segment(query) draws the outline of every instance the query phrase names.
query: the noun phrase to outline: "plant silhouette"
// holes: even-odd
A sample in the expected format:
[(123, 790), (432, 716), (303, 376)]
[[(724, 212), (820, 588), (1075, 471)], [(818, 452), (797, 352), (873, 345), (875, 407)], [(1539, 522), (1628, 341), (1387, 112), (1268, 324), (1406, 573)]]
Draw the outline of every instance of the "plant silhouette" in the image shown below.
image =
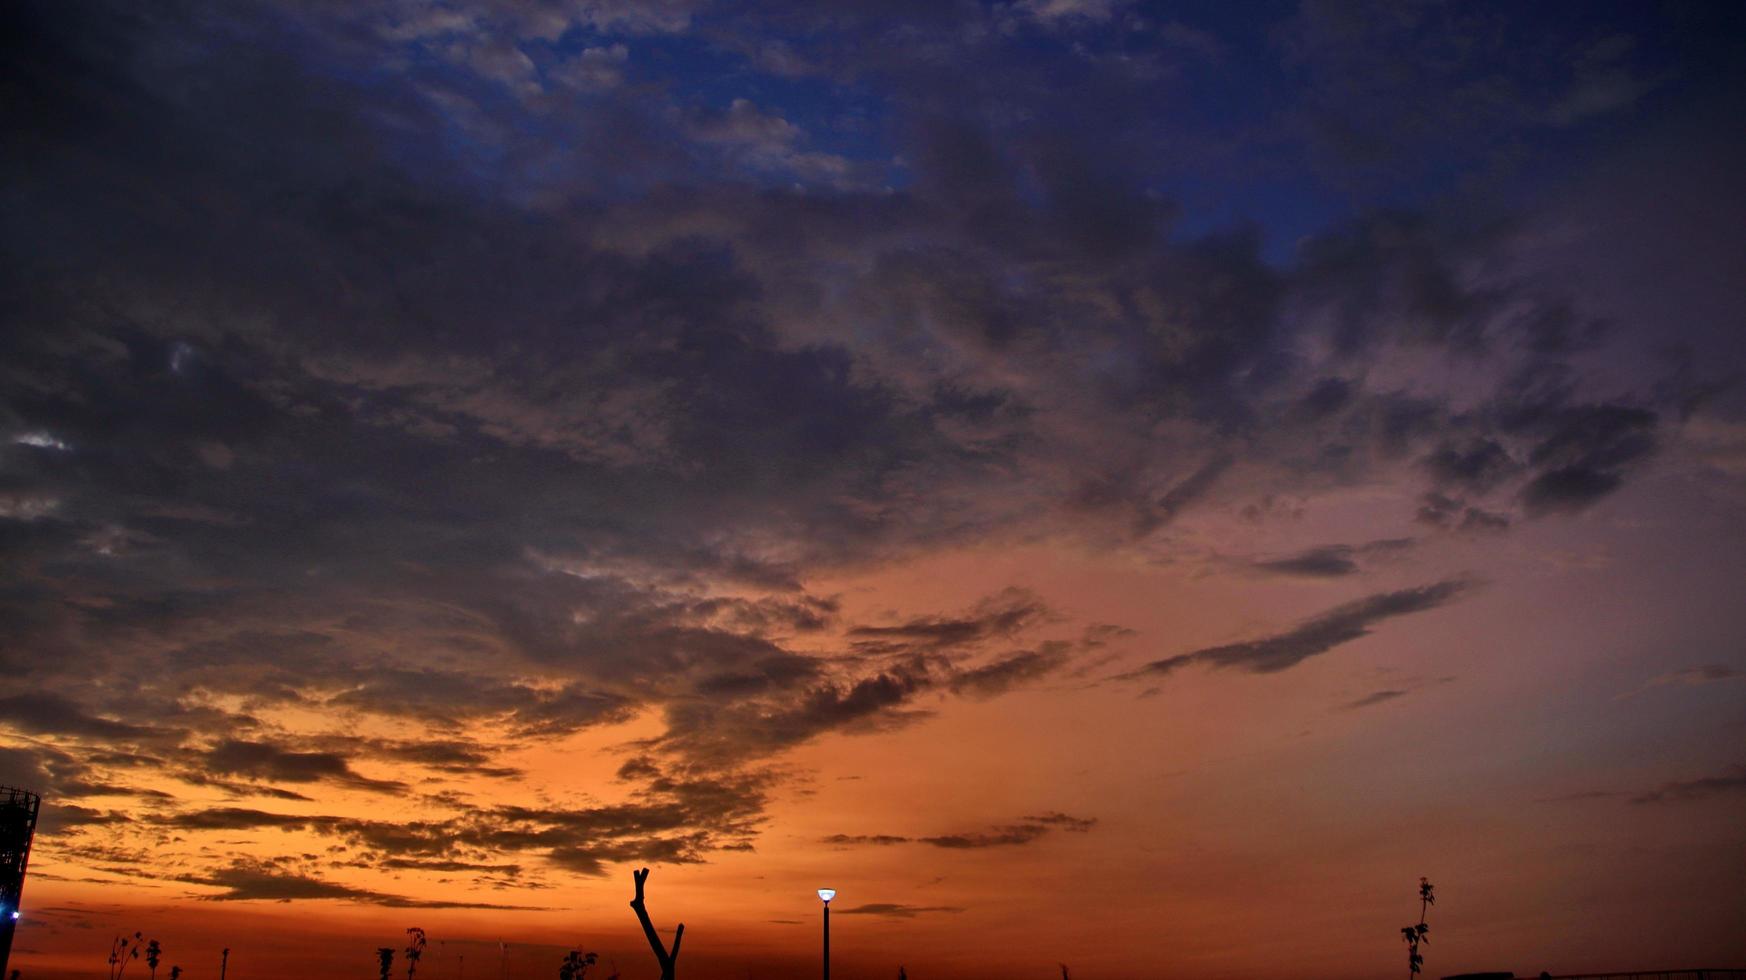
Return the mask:
[(379, 947), (376, 952), (378, 959), (380, 980), (388, 980), (392, 968), (395, 951), (392, 947)]
[(131, 939), (124, 936), (116, 937), (108, 960), (110, 980), (120, 980), (129, 962), (140, 957), (143, 943), (143, 934), (136, 931)]
[(1419, 951), (1421, 945), (1428, 945), (1428, 926), (1425, 920), (1429, 905), (1435, 902), (1432, 885), (1425, 876), (1420, 878), (1419, 895), (1421, 902), (1421, 913), (1418, 923), (1401, 928), (1403, 939), (1409, 946), (1409, 979), (1422, 972), (1423, 957)]
[(560, 980), (584, 980), (588, 968), (596, 964), (598, 957), (595, 952), (583, 952), (579, 950), (571, 950), (567, 954), (560, 967), (559, 974)]
[(228, 958), (230, 951), (230, 947), (224, 947), (221, 953), (221, 969), (220, 980), (224, 980), (227, 971), (228, 963)]
[(169, 975), (169, 980), (179, 980), (183, 970), (179, 965), (172, 965)]
[(408, 945), (405, 950), (405, 956), (407, 964), (407, 980), (412, 980), (427, 943), (425, 931), (421, 928), (411, 927), (406, 930), (409, 937)]
[(156, 970), (161, 959), (161, 947), (158, 940), (154, 939), (148, 942), (145, 952), (145, 958), (151, 973), (151, 977), (155, 980)]
[(632, 871), (635, 884), (635, 895), (630, 905), (636, 913), (645, 935), (660, 967), (660, 980), (674, 980), (676, 964), (685, 927), (682, 923), (677, 926), (671, 949), (664, 946), (647, 912), (645, 902), (645, 884), (650, 872), (647, 868)]

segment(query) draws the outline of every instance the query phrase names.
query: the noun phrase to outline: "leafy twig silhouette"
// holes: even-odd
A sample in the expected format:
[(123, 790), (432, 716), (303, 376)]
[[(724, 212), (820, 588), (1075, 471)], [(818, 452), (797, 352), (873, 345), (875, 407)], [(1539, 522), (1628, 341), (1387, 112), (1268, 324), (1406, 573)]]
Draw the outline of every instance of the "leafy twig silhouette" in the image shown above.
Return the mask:
[(161, 959), (161, 947), (158, 940), (154, 939), (148, 942), (145, 952), (145, 957), (151, 972), (151, 977), (155, 980), (156, 970)]
[(379, 974), (380, 980), (388, 980), (392, 968), (395, 951), (392, 947), (379, 947), (376, 952), (379, 964)]
[(408, 945), (405, 950), (405, 956), (407, 963), (407, 980), (412, 980), (423, 952), (427, 944), (425, 931), (421, 928), (411, 927), (406, 930), (409, 937)]
[(583, 952), (579, 950), (570, 950), (560, 967), (559, 974), (560, 980), (585, 980), (588, 968), (596, 964), (598, 957), (595, 952)]
[(635, 896), (629, 905), (636, 913), (645, 935), (660, 967), (660, 980), (674, 980), (676, 964), (684, 931), (684, 924), (678, 925), (670, 951), (662, 942), (646, 910), (645, 901), (645, 883), (650, 873), (648, 868), (632, 871), (635, 884)]
[(1421, 900), (1421, 914), (1418, 923), (1401, 928), (1403, 939), (1409, 946), (1409, 979), (1422, 972), (1423, 958), (1419, 951), (1421, 944), (1428, 945), (1428, 926), (1425, 921), (1429, 905), (1434, 904), (1433, 885), (1424, 877), (1420, 877), (1419, 896)]
[(110, 975), (111, 980), (120, 980), (129, 961), (140, 957), (141, 953), (143, 937), (142, 933), (136, 931), (131, 940), (127, 936), (116, 937), (109, 959)]

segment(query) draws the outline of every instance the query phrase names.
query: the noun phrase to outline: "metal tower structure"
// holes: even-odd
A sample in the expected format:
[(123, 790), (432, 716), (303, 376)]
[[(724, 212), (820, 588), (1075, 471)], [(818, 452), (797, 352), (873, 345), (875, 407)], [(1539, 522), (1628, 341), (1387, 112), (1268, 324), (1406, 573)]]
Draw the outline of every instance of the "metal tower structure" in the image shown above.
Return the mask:
[(0, 786), (0, 976), (5, 976), (17, 922), (20, 917), (21, 897), (29, 854), (40, 808), (40, 796), (22, 789)]

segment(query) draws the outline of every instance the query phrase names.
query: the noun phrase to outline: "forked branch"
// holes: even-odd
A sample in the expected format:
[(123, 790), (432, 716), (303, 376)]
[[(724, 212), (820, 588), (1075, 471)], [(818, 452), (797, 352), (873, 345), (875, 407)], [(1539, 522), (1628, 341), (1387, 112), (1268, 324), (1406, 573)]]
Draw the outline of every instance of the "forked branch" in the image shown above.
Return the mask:
[(647, 912), (645, 902), (645, 883), (650, 873), (648, 868), (633, 871), (635, 886), (635, 896), (629, 905), (636, 913), (646, 938), (659, 964), (661, 980), (674, 980), (676, 963), (684, 932), (684, 924), (678, 924), (670, 951), (662, 942)]

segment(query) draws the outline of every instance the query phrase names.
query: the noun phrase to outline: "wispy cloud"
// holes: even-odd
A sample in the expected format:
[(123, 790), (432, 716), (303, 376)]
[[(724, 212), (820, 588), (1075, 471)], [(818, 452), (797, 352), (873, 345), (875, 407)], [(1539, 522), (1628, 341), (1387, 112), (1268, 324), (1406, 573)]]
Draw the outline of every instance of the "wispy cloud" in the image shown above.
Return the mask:
[(1197, 665), (1255, 673), (1270, 673), (1285, 670), (1307, 659), (1371, 634), (1377, 624), (1402, 616), (1437, 608), (1462, 596), (1474, 586), (1467, 580), (1450, 580), (1430, 585), (1372, 595), (1331, 609), (1287, 631), (1256, 640), (1210, 647), (1157, 660), (1123, 676), (1128, 679), (1169, 674), (1186, 666)]
[(183, 876), (177, 879), (185, 883), (222, 889), (219, 893), (200, 896), (202, 900), (222, 902), (241, 901), (270, 901), (281, 902), (330, 899), (349, 901), (392, 908), (501, 910), (534, 911), (538, 907), (497, 904), (464, 900), (438, 900), (416, 899), (338, 883), (284, 867), (282, 862), (239, 860), (207, 874)]
[(1340, 710), (1351, 711), (1384, 703), (1408, 695), (1408, 690), (1386, 689), (1376, 691), (1341, 705)]
[(1716, 798), (1732, 797), (1746, 792), (1746, 764), (1729, 766), (1719, 774), (1688, 779), (1669, 780), (1652, 789), (1631, 792), (1616, 790), (1591, 790), (1575, 792), (1541, 800), (1546, 803), (1625, 799), (1636, 805), (1672, 805), (1698, 802)]
[(996, 637), (1009, 636), (1047, 615), (1049, 610), (1036, 595), (1014, 588), (983, 600), (969, 615), (957, 617), (924, 617), (889, 626), (857, 626), (848, 631), (849, 638), (860, 648), (872, 651), (921, 647), (938, 649), (956, 647)]
[(965, 907), (951, 906), (919, 906), (891, 903), (870, 903), (852, 907), (833, 910), (838, 915), (868, 915), (895, 918), (913, 918), (919, 915), (934, 913), (956, 914), (966, 911)]
[(1024, 845), (1035, 842), (1054, 830), (1081, 833), (1090, 831), (1097, 823), (1096, 818), (1082, 818), (1058, 812), (1023, 817), (1019, 823), (997, 826), (978, 831), (924, 836), (906, 836), (882, 834), (861, 835), (835, 834), (821, 839), (822, 843), (839, 846), (887, 846), (903, 844), (920, 844), (948, 850), (973, 850)]
[(1365, 560), (1380, 556), (1397, 555), (1412, 548), (1414, 544), (1412, 539), (1401, 538), (1376, 541), (1361, 545), (1336, 544), (1320, 546), (1282, 557), (1255, 561), (1252, 566), (1259, 571), (1282, 575), (1312, 578), (1338, 578), (1359, 573)]
[(1746, 674), (1728, 665), (1716, 663), (1696, 666), (1658, 675), (1649, 679), (1638, 687), (1615, 696), (1618, 701), (1626, 700), (1663, 687), (1691, 687), (1746, 679)]
[(1631, 802), (1637, 804), (1667, 804), (1699, 801), (1717, 797), (1730, 797), (1746, 793), (1746, 765), (1734, 765), (1719, 775), (1666, 782), (1655, 789), (1643, 792), (1631, 797)]

